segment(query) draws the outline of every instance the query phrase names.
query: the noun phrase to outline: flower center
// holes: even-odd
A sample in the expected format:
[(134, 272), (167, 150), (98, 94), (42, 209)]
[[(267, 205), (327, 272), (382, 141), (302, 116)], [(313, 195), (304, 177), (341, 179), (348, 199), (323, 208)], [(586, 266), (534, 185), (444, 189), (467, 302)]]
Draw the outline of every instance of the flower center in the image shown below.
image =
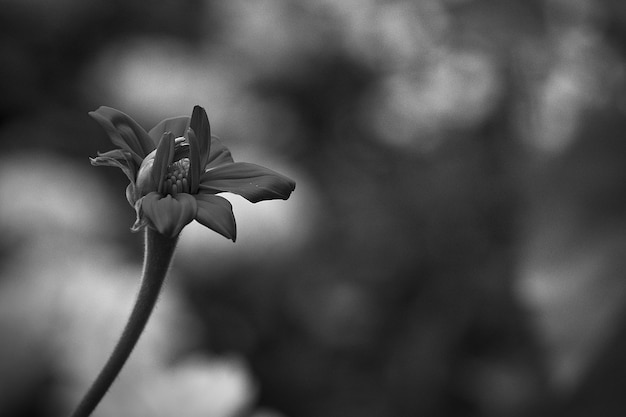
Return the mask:
[(190, 187), (188, 178), (189, 166), (189, 158), (184, 158), (175, 162), (168, 166), (163, 185), (163, 195), (171, 194), (173, 197), (178, 193), (189, 193)]

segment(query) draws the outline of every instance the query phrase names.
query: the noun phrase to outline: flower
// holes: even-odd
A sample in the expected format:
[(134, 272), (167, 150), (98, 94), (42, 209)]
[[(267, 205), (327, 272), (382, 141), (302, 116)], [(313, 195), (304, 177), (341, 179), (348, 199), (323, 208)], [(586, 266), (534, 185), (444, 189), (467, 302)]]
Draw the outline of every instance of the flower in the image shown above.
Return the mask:
[(130, 230), (138, 231), (148, 226), (169, 237), (176, 237), (185, 226), (194, 220), (235, 242), (236, 236), (236, 225), (230, 202), (216, 194), (226, 192), (238, 194), (252, 202), (274, 199), (288, 199), (295, 186), (295, 182), (289, 178), (267, 168), (250, 163), (234, 162), (230, 152), (217, 138), (211, 135), (209, 121), (205, 110), (199, 106), (194, 107), (191, 117), (185, 116), (165, 119), (147, 132), (129, 116), (113, 108), (103, 106), (88, 114), (104, 128), (117, 149), (102, 153), (98, 152), (98, 156), (90, 159), (93, 166), (113, 166), (121, 169), (130, 181), (126, 191), (127, 199), (136, 211), (137, 220)]

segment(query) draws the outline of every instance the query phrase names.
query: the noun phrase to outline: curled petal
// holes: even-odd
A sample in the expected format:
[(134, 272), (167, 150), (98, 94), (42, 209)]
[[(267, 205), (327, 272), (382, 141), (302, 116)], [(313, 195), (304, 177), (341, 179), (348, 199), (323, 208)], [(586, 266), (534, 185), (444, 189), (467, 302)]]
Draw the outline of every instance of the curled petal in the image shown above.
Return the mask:
[(196, 217), (197, 209), (196, 199), (192, 196), (184, 193), (178, 194), (174, 197), (170, 195), (164, 197), (158, 193), (152, 192), (145, 196), (141, 201), (140, 213), (139, 218), (146, 218), (157, 231), (165, 236), (174, 237), (178, 235), (184, 227), (192, 221)]
[(135, 184), (131, 183), (127, 186), (126, 191), (126, 197), (130, 205), (134, 207), (137, 201), (140, 197), (139, 193)]
[(254, 203), (264, 200), (277, 199), (287, 199), (295, 188), (295, 182), (289, 178), (283, 175), (264, 167), (249, 163), (233, 163), (214, 168), (209, 170), (202, 175), (199, 190), (212, 194), (220, 192), (229, 192), (238, 194)]
[(119, 149), (117, 149), (103, 153), (98, 152), (98, 156), (95, 158), (90, 158), (90, 161), (93, 166), (110, 166), (120, 168), (131, 182), (135, 182), (138, 166), (134, 160), (130, 152)]
[(153, 179), (153, 170), (155, 159), (156, 151), (152, 151), (143, 161), (137, 174), (136, 183), (136, 192), (141, 196), (148, 194), (150, 192), (158, 190), (159, 181)]
[(146, 131), (129, 116), (122, 112), (106, 106), (102, 106), (95, 111), (89, 112), (89, 115), (97, 121), (105, 130), (114, 144), (122, 149), (130, 152), (136, 162), (140, 164), (142, 159), (156, 147)]
[(182, 137), (186, 131), (189, 125), (190, 118), (187, 116), (180, 116), (163, 120), (148, 132), (148, 134), (156, 146), (165, 132), (171, 132), (175, 137)]
[(203, 225), (226, 237), (234, 242), (236, 239), (236, 225), (230, 202), (222, 197), (208, 194), (196, 194), (197, 207), (196, 220)]
[(210, 151), (205, 170), (219, 166), (232, 163), (234, 162), (231, 154), (228, 148), (216, 137), (212, 135), (211, 140)]
[(190, 123), (190, 127), (194, 132), (198, 142), (199, 146), (201, 167), (205, 168), (210, 154), (211, 143), (210, 124), (205, 109), (200, 106), (196, 105), (193, 109)]
[(165, 132), (162, 136), (154, 156), (154, 162), (151, 171), (152, 183), (156, 185), (159, 192), (162, 192), (162, 188), (164, 177), (167, 172), (167, 168), (172, 162), (174, 157), (175, 141), (171, 132)]
[(193, 129), (189, 128), (186, 133), (187, 142), (189, 143), (189, 171), (190, 191), (191, 195), (197, 193), (200, 176), (203, 171), (203, 165), (201, 165), (201, 147)]
[(148, 219), (143, 215), (142, 210), (142, 205), (144, 198), (142, 197), (135, 202), (134, 207), (136, 214), (136, 222), (132, 225), (131, 230), (133, 232), (138, 232), (144, 229), (149, 223)]

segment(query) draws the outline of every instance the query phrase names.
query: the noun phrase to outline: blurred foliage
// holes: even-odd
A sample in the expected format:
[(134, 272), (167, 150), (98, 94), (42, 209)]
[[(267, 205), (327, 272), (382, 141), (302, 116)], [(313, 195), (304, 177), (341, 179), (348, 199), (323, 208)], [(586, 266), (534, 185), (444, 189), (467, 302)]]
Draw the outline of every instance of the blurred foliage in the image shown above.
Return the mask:
[[(620, 274), (626, 241), (618, 235), (625, 225), (626, 165), (624, 72), (626, 8), (617, 0), (542, 0), (314, 1), (278, 0), (217, 2), (192, 0), (182, 2), (5, 0), (0, 18), (0, 140), (8, 158), (23, 151), (63, 156), (85, 165), (89, 156), (111, 148), (104, 133), (86, 115), (101, 104), (120, 108), (147, 126), (174, 112), (185, 115), (193, 104), (207, 105), (214, 132), (243, 153), (256, 153), (280, 162), (298, 183), (296, 192), (311, 202), (284, 225), (307, 224), (305, 237), (291, 236), (282, 243), (269, 239), (261, 261), (246, 250), (226, 252), (226, 263), (207, 246), (205, 255), (176, 265), (190, 312), (206, 331), (196, 349), (215, 354), (239, 354), (246, 360), (259, 387), (257, 404), (291, 417), (344, 416), (622, 416), (626, 410), (620, 391), (626, 374), (622, 357), (624, 286)], [(78, 190), (112, 196), (105, 232), (91, 232), (93, 238), (123, 247), (129, 259), (140, 258), (140, 238), (127, 234), (133, 215), (123, 196), (126, 179), (103, 169), (93, 173), (106, 185), (100, 190), (87, 189), (76, 170)], [(49, 398), (55, 376), (42, 371), (39, 385), (27, 387), (8, 413), (26, 416), (49, 416), (32, 398)], [(4, 262), (8, 262), (19, 242), (5, 239), (1, 244)], [(600, 253), (599, 267), (588, 273), (578, 265)], [(608, 288), (612, 313), (599, 314)], [(573, 288), (579, 274), (586, 284)]]

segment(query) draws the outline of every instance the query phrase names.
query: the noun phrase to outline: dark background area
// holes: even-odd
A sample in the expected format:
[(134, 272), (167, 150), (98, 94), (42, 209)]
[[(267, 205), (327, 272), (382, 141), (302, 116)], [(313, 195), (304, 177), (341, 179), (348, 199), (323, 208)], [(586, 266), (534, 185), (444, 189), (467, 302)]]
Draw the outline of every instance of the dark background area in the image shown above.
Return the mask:
[(298, 185), (291, 200), (252, 205), (231, 195), (240, 233), (235, 245), (192, 225), (185, 229), (153, 334), (149, 335), (96, 415), (307, 417), (468, 416), (626, 416), (625, 312), (626, 198), (625, 82), (626, 6), (617, 0), (510, 0), (346, 1), (263, 0), (258, 2), (65, 0), (57, 2), (4, 0), (0, 22), (0, 416), (59, 416), (68, 414), (103, 361), (128, 311), (136, 286), (142, 253), (141, 236), (129, 233), (135, 214), (124, 199), (125, 177), (114, 170), (90, 167), (88, 157), (113, 148), (104, 132), (86, 113), (102, 105), (119, 108), (148, 129), (164, 118), (189, 113), (196, 103), (207, 108), (213, 131), (233, 151), (234, 159), (260, 163), (294, 177)]

